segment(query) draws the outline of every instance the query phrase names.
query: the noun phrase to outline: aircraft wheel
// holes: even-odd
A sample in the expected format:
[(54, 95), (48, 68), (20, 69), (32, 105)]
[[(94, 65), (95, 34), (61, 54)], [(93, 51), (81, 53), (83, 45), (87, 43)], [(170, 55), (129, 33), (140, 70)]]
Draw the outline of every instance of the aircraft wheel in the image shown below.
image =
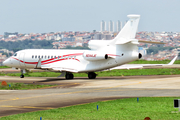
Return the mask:
[(66, 79), (73, 79), (74, 77), (75, 76), (71, 73), (67, 73), (65, 76)]
[(24, 75), (20, 75), (20, 78), (24, 78)]
[(73, 74), (69, 75), (72, 77), (69, 79), (73, 79), (74, 77), (74, 75)]
[(91, 79), (95, 79), (96, 78), (96, 74), (94, 72), (90, 72), (89, 74), (88, 72), (88, 78)]

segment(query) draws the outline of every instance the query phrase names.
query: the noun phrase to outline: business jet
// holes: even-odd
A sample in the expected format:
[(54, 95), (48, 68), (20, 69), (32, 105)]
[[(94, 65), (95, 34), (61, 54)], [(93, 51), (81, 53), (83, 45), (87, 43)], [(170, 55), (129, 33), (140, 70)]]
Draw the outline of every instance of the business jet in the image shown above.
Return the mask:
[[(24, 78), (24, 73), (26, 73), (26, 69), (37, 69), (48, 70), (62, 73), (59, 77), (65, 76), (66, 79), (72, 79), (74, 78), (73, 73), (87, 73), (89, 79), (95, 79), (96, 77), (96, 71), (101, 71), (109, 69), (117, 68), (117, 66), (127, 69), (132, 68), (137, 68), (140, 66), (134, 65), (128, 66), (124, 66), (124, 64), (140, 59), (142, 56), (142, 54), (138, 52), (138, 46), (139, 42), (143, 42), (147, 43), (147, 41), (140, 41), (136, 39), (135, 38), (136, 33), (138, 26), (140, 15), (128, 15), (129, 20), (123, 28), (116, 37), (112, 40), (92, 40), (89, 42), (89, 46), (92, 50), (69, 50), (47, 49), (29, 49), (21, 50), (17, 52), (12, 56), (3, 62), (4, 65), (9, 66), (16, 69), (20, 68), (21, 70), (21, 78)], [(167, 65), (173, 64), (173, 63), (177, 57), (176, 55), (176, 57)], [(148, 43), (154, 43), (150, 41), (149, 41)]]

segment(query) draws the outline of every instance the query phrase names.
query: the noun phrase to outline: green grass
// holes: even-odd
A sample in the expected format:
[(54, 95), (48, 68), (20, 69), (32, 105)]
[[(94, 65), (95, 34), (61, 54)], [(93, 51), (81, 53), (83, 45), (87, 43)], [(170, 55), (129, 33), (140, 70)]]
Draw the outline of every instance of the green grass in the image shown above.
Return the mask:
[(4, 66), (0, 66), (0, 69), (5, 68), (10, 68), (12, 67)]
[[(24, 90), (31, 89), (44, 88), (53, 86), (57, 86), (55, 85), (40, 85), (35, 83), (33, 84), (34, 83), (30, 84), (18, 83), (7, 83), (7, 86), (2, 86), (0, 82), (0, 90)], [(9, 86), (10, 84), (10, 88)]]
[[(176, 75), (180, 74), (180, 69), (174, 69), (165, 68), (161, 69), (134, 69), (126, 70), (128, 69), (124, 70), (116, 70), (106, 71), (96, 72), (98, 75), (98, 77), (103, 77), (120, 76), (128, 76), (145, 75)], [(60, 75), (60, 73), (50, 72), (32, 72), (24, 74), (26, 78), (27, 77), (56, 77)], [(6, 76), (4, 75), (11, 76), (20, 76), (21, 73), (2, 73), (1, 71), (0, 76)], [(87, 74), (85, 73), (73, 73), (74, 75), (74, 77), (87, 77)]]
[[(43, 120), (67, 120), (71, 119), (80, 120), (142, 120), (146, 117), (150, 117), (153, 120), (179, 120), (180, 116), (180, 113), (177, 113), (173, 111), (178, 111), (178, 109), (173, 107), (173, 100), (178, 98), (170, 97), (142, 97), (144, 98), (139, 98), (139, 102), (137, 104), (137, 98), (120, 99), (111, 101), (98, 102), (68, 107), (41, 111), (26, 113), (13, 115), (5, 117), (2, 117), (1, 120), (36, 120), (40, 119), (41, 116)], [(98, 104), (99, 108), (97, 112), (96, 107)]]
[(172, 69), (165, 68), (161, 69), (138, 69), (122, 70), (117, 70), (107, 71), (97, 72), (98, 76), (120, 76), (124, 75), (122, 76), (129, 76), (144, 75), (175, 75), (180, 74), (180, 69)]
[[(157, 61), (153, 61), (141, 60), (137, 60), (129, 63), (130, 64), (167, 64), (172, 60), (167, 60)], [(180, 60), (176, 60), (174, 64), (180, 64)]]

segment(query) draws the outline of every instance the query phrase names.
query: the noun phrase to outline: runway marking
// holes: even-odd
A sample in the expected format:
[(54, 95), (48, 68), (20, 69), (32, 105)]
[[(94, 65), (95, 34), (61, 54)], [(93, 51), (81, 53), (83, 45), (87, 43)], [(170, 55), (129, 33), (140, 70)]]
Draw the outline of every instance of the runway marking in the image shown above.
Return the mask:
[(7, 108), (5, 107), (14, 108), (27, 108), (40, 109), (46, 109), (44, 110), (51, 109), (55, 109), (51, 107), (42, 107), (28, 106), (13, 106), (4, 105), (0, 106), (1, 107)]
[(18, 100), (20, 98), (14, 98), (16, 99), (11, 99), (14, 100)]

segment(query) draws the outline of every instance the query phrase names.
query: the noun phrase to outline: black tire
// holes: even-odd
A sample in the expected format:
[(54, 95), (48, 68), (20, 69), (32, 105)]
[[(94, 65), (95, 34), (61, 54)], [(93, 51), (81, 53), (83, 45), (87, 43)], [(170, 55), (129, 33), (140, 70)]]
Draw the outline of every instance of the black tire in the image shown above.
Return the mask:
[(90, 72), (89, 74), (88, 72), (88, 78), (91, 79), (95, 79), (96, 78), (96, 74), (94, 72)]
[(20, 78), (24, 78), (24, 75), (20, 75)]
[(71, 78), (69, 79), (74, 79), (74, 75), (73, 74), (69, 74), (71, 75)]
[(71, 73), (69, 73), (65, 75), (65, 78), (68, 79), (73, 79), (74, 77), (75, 76)]
[(65, 77), (66, 79), (70, 79), (70, 74), (66, 74)]

